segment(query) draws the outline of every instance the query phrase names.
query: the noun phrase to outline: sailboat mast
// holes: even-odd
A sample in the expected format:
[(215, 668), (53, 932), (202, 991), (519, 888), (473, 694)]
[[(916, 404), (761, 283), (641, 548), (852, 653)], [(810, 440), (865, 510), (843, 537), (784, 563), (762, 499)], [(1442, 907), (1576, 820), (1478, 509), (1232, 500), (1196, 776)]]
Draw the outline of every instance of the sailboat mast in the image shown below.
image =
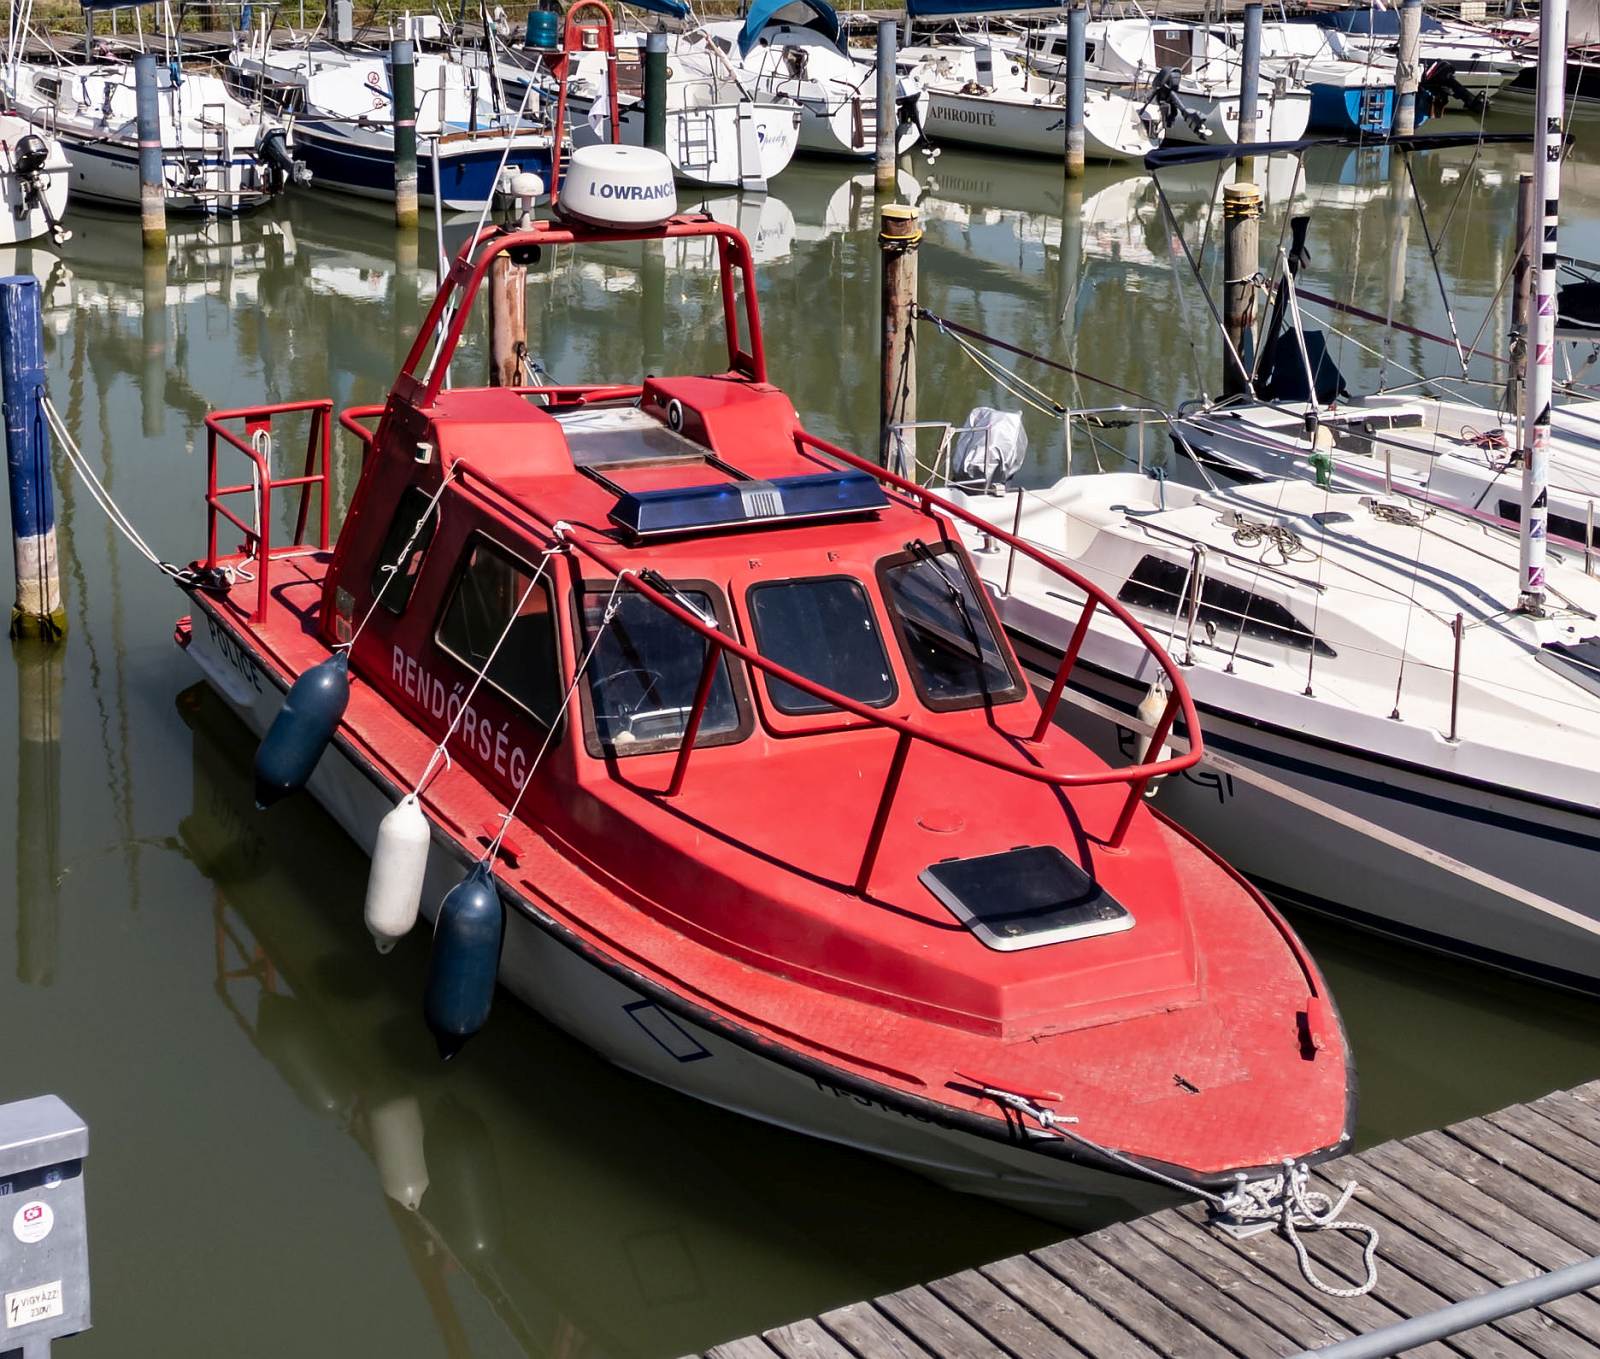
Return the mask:
[(1564, 139), (1562, 121), (1565, 88), (1567, 0), (1546, 0), (1541, 9), (1539, 59), (1533, 151), (1534, 237), (1529, 248), (1533, 258), (1535, 300), (1526, 390), (1530, 424), (1522, 476), (1522, 505), (1520, 547), (1520, 608), (1534, 614), (1542, 613), (1545, 593), (1548, 500), (1547, 483), (1553, 397), (1556, 295), (1556, 268), (1561, 160)]

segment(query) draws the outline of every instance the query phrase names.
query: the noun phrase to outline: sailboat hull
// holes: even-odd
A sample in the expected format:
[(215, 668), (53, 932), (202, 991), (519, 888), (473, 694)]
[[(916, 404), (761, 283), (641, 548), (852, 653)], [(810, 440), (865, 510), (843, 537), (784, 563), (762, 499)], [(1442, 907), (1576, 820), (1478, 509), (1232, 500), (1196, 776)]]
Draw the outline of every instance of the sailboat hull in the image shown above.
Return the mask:
[[(1600, 943), (1596, 936), (1542, 916), (1429, 861), (1402, 852), (1203, 762), (1197, 768), (1165, 781), (1155, 795), (1156, 805), (1276, 896), (1356, 926), (1567, 988), (1600, 994)], [(1316, 739), (1296, 730), (1292, 712), (1262, 709), (1245, 718), (1205, 703), (1206, 672), (1197, 668), (1190, 677), (1209, 749), (1293, 789), (1600, 920), (1592, 887), (1595, 856), (1600, 853), (1600, 816), (1592, 810), (1446, 776), (1445, 770), (1385, 759), (1377, 731), (1368, 749)], [(1025, 623), (1022, 609), (1001, 607), (1008, 630), (1037, 687), (1047, 686), (1059, 665), (1061, 638), (1045, 639), (1046, 622)], [(1058, 720), (1104, 758), (1126, 758), (1144, 739), (1084, 708), (1064, 702)], [(1074, 671), (1074, 684), (1091, 698), (1132, 716), (1145, 689), (1119, 676), (1117, 663), (1087, 664), (1092, 643)]]
[[(378, 199), (393, 199), (395, 167), (392, 135), (385, 129), (359, 129), (342, 122), (311, 118), (296, 123), (296, 148), (312, 173), (314, 187)], [(444, 209), (451, 211), (478, 211), (493, 198), (502, 169), (531, 171), (548, 183), (550, 168), (549, 137), (539, 134), (516, 136), (507, 153), (505, 136), (497, 133), (475, 134), (463, 133), (441, 139), (439, 161)], [(433, 158), (425, 147), (418, 147), (418, 190), (420, 200), (431, 203), (435, 194)]]
[[(1065, 144), (1065, 112), (1061, 103), (995, 93), (969, 94), (956, 89), (928, 88), (927, 134), (932, 144), (956, 143), (996, 150), (1061, 159)], [(1139, 160), (1160, 142), (1159, 120), (1154, 131), (1134, 99), (1115, 90), (1092, 91), (1085, 102), (1085, 156), (1093, 161)]]

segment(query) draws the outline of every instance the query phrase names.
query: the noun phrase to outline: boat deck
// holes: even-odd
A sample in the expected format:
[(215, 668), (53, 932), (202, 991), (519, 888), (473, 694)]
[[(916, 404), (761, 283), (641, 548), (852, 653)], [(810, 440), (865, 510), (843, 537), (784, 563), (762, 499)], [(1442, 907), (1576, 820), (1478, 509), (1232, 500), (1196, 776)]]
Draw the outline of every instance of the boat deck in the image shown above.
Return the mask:
[[(1369, 1296), (1345, 1299), (1319, 1293), (1303, 1280), (1291, 1244), (1275, 1232), (1235, 1241), (1206, 1227), (1201, 1206), (1176, 1208), (716, 1346), (703, 1359), (991, 1359), (1076, 1356), (1136, 1359), (1181, 1356), (1251, 1359), (1300, 1353), (1600, 1254), (1600, 1086), (1599, 1081), (1437, 1130), (1425, 1132), (1327, 1163), (1314, 1176), (1323, 1190), (1353, 1178), (1362, 1185), (1347, 1215), (1380, 1231), (1378, 1283)], [(1514, 1359), (1600, 1357), (1599, 1290), (1555, 1301), (1406, 1354)], [(1303, 1236), (1316, 1270), (1333, 1284), (1347, 1286), (1361, 1277), (1359, 1239), (1324, 1231)]]

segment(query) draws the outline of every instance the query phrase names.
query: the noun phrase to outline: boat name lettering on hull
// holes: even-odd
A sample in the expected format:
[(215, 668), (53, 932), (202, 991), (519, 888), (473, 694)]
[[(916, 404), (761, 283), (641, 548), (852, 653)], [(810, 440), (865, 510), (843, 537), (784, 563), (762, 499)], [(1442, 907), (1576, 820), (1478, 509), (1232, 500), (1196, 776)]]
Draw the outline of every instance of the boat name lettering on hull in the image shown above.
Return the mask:
[(469, 703), (462, 709), (465, 686), (460, 680), (447, 689), (443, 680), (432, 674), (398, 646), (393, 646), (391, 676), (396, 685), (423, 710), (435, 718), (454, 724), (458, 716), (457, 740), (497, 774), (508, 779), (514, 787), (520, 787), (528, 768), (528, 756), (521, 744), (512, 744), (510, 725), (503, 721), (498, 724), (482, 715)]
[(827, 1083), (819, 1078), (814, 1077), (818, 1090), (839, 1099), (850, 1101), (860, 1106), (877, 1110), (921, 1123), (931, 1124), (933, 1120), (924, 1116), (893, 1107), (883, 1102), (844, 1088)]
[(201, 610), (204, 615), (212, 644), (257, 694), (263, 692), (260, 675), (253, 659), (233, 636), (208, 612)]
[[(1234, 782), (1231, 774), (1220, 773), (1202, 765), (1181, 770), (1181, 778), (1195, 786), (1215, 793), (1219, 804), (1224, 804), (1234, 796)], [(1118, 749), (1124, 756), (1135, 760), (1143, 758), (1145, 737), (1127, 728), (1118, 726)]]
[(936, 107), (934, 117), (938, 120), (991, 127), (995, 125), (995, 117), (993, 113), (986, 111), (947, 107)]

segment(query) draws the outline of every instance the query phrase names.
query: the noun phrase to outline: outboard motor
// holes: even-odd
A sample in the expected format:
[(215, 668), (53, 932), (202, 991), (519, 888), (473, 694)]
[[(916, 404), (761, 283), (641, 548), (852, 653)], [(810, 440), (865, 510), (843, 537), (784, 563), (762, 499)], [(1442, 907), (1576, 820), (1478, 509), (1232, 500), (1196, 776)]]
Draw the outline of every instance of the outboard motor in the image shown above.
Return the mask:
[(1205, 125), (1205, 119), (1184, 104), (1179, 95), (1182, 73), (1180, 68), (1169, 66), (1158, 69), (1153, 77), (1150, 94), (1146, 101), (1147, 106), (1152, 99), (1157, 103), (1169, 128), (1180, 119), (1186, 122), (1196, 136), (1209, 137), (1209, 131)]
[(304, 162), (294, 159), (287, 149), (285, 131), (279, 127), (264, 133), (257, 148), (257, 157), (268, 167), (270, 179), (274, 192), (280, 191), (288, 183), (303, 186), (308, 185), (312, 178), (311, 172)]
[(52, 241), (59, 246), (71, 239), (71, 232), (62, 227), (52, 212), (47, 195), (47, 177), (44, 172), (50, 157), (49, 145), (43, 138), (31, 133), (20, 138), (12, 152), (13, 167), (22, 190), (22, 201), (17, 210), (19, 217), (37, 208), (44, 214)]
[(1435, 61), (1424, 68), (1419, 81), (1418, 95), (1427, 101), (1426, 106), (1430, 116), (1440, 116), (1445, 112), (1451, 98), (1456, 99), (1470, 114), (1481, 115), (1489, 105), (1487, 97), (1464, 87), (1457, 78), (1455, 65), (1445, 61)]

